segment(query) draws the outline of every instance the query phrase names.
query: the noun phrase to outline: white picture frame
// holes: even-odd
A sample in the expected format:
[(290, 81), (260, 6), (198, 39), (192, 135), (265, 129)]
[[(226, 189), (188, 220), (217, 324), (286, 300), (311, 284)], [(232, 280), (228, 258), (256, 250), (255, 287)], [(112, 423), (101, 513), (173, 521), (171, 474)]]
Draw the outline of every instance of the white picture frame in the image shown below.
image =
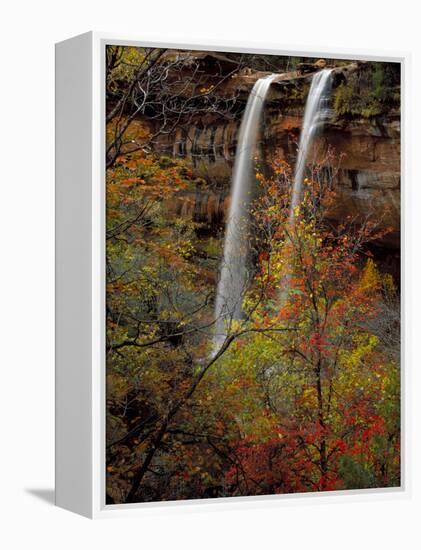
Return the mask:
[[(263, 44), (251, 46), (243, 43), (218, 42), (202, 44), (167, 43), (90, 32), (56, 44), (56, 505), (90, 518), (143, 513), (158, 507), (189, 507), (194, 504), (209, 510), (216, 506), (228, 507), (294, 505), (308, 499), (315, 503), (407, 498), (410, 494), (410, 449), (408, 412), (410, 405), (407, 393), (409, 374), (406, 358), (407, 340), (406, 321), (407, 317), (406, 298), (405, 246), (407, 235), (406, 205), (408, 201), (409, 178), (406, 165), (408, 116), (407, 103), (410, 56), (406, 53), (363, 52), (356, 50), (321, 50), (317, 48), (297, 48), (283, 45)], [(105, 110), (104, 53), (106, 44), (262, 53), (400, 62), (402, 69), (402, 158), (401, 164), (402, 184), (401, 197), (402, 307), (401, 383), (402, 425), (402, 482), (399, 488), (359, 490), (257, 497), (231, 497), (217, 500), (105, 505), (105, 204)]]

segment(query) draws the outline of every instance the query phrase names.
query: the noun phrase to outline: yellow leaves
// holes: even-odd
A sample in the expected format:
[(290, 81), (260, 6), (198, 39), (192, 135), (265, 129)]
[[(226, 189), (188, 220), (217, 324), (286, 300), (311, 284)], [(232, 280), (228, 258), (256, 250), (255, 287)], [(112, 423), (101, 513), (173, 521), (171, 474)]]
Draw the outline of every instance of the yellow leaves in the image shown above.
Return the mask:
[(361, 287), (364, 289), (376, 288), (379, 284), (381, 279), (379, 272), (373, 260), (372, 259), (368, 259), (365, 267), (362, 274), (361, 279)]
[(305, 387), (302, 393), (302, 397), (301, 397), (303, 405), (307, 407), (316, 407), (317, 405), (317, 396), (315, 387), (310, 386), (306, 387)]
[(385, 291), (392, 294), (396, 292), (396, 288), (393, 281), (393, 277), (389, 274), (384, 274), (380, 273), (375, 263), (372, 259), (368, 259), (366, 265), (364, 269), (361, 277), (360, 284), (362, 289), (372, 289), (379, 288), (381, 285)]
[(364, 334), (354, 334), (352, 350), (348, 351), (343, 350), (340, 354), (341, 363), (346, 367), (357, 369), (364, 365), (364, 361), (369, 358), (370, 354), (374, 351), (378, 343), (378, 339), (376, 335)]
[(203, 94), (205, 94), (209, 93), (213, 90), (214, 86), (215, 85), (211, 85), (208, 87), (203, 87), (199, 89), (199, 92)]
[(396, 287), (394, 283), (392, 275), (388, 274), (384, 274), (383, 276), (382, 274), (382, 283), (383, 287), (386, 292), (386, 293), (393, 294), (396, 292)]
[(107, 395), (111, 395), (117, 400), (122, 398), (126, 395), (128, 387), (128, 382), (125, 378), (121, 376), (116, 373), (110, 373), (107, 377)]

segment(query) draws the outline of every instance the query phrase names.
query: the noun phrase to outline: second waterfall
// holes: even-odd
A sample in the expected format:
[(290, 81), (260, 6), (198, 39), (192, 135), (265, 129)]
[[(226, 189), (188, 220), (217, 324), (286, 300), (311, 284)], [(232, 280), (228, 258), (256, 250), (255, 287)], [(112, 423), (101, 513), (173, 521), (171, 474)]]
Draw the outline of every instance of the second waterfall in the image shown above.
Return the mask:
[(302, 184), (310, 150), (313, 140), (315, 136), (329, 116), (329, 103), (331, 87), (331, 81), (332, 69), (324, 69), (313, 76), (309, 92), (306, 103), (303, 122), (299, 142), (291, 200), (291, 216), (292, 218), (294, 209), (300, 202)]

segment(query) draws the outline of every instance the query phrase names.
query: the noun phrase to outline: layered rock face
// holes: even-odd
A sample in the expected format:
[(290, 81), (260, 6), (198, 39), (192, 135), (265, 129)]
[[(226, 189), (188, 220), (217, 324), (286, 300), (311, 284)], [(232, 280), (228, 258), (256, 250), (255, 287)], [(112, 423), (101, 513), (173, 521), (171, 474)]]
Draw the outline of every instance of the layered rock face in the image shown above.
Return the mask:
[[(382, 243), (386, 247), (398, 250), (400, 241), (400, 113), (397, 99), (393, 108), (376, 99), (368, 88), (373, 83), (367, 80), (367, 64), (353, 63), (333, 69), (332, 110), (330, 118), (314, 142), (309, 161), (319, 161), (325, 157), (328, 149), (332, 152), (327, 167), (334, 178), (338, 199), (331, 217), (339, 221), (349, 215), (358, 222), (370, 218), (378, 223), (380, 227), (389, 230)], [(179, 204), (172, 205), (176, 211), (208, 223), (223, 222), (228, 208), (232, 166), (234, 161), (241, 115), (235, 120), (225, 120), (222, 116), (208, 114), (186, 129), (179, 129), (174, 133), (160, 138), (157, 143), (157, 149), (170, 155), (190, 158), (198, 176), (206, 179), (210, 183), (207, 190), (198, 190), (193, 196), (179, 198)], [(267, 102), (261, 136), (261, 151), (268, 162), (275, 150), (294, 166), (307, 94), (312, 75), (295, 73), (280, 74), (272, 86)], [(248, 72), (230, 79), (221, 93), (230, 94), (237, 93), (238, 101), (245, 103), (255, 81), (263, 74)]]
[[(400, 216), (400, 116), (392, 114), (374, 119), (341, 120), (327, 124), (320, 135), (315, 139), (309, 159), (316, 162), (326, 158), (327, 150), (331, 151), (331, 158), (328, 162), (339, 199), (332, 214), (333, 218), (339, 221), (349, 215), (360, 223), (369, 217), (385, 229), (391, 230), (383, 239), (388, 246), (399, 248)], [(271, 120), (269, 134), (274, 138), (283, 154), (290, 162), (294, 162), (296, 146), (295, 140), (301, 126), (301, 117), (286, 117)]]

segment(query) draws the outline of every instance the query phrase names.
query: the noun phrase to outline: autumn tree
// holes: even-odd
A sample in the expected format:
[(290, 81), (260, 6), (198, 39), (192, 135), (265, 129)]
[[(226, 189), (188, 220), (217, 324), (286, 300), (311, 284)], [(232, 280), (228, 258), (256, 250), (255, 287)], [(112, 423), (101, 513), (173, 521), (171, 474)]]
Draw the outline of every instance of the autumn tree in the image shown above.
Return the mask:
[[(311, 179), (306, 179), (301, 203), (291, 213), (290, 206), (291, 173), (283, 161), (275, 161), (272, 178), (259, 177), (263, 192), (253, 211), (258, 239), (258, 269), (256, 278), (267, 281), (265, 296), (250, 321), (260, 328), (277, 319), (280, 326), (294, 330), (277, 334), (258, 333), (236, 343), (229, 365), (247, 364), (256, 371), (256, 382), (262, 385), (266, 396), (259, 406), (272, 426), (263, 438), (254, 430), (242, 437), (237, 447), (241, 465), (234, 465), (229, 474), (243, 480), (236, 489), (242, 494), (247, 476), (263, 484), (263, 492), (285, 492), (399, 484), (398, 448), (399, 444), (399, 368), (373, 327), (377, 326), (387, 304), (396, 293), (390, 276), (381, 274), (368, 254), (367, 243), (382, 236), (371, 220), (357, 226), (350, 218), (339, 224), (333, 224), (328, 217), (336, 197), (331, 182), (321, 178), (321, 166), (315, 169)], [(247, 299), (252, 300), (256, 291), (252, 288)], [(271, 271), (266, 268), (269, 255), (271, 259)]]
[(185, 437), (197, 440), (203, 447), (203, 433), (207, 437), (205, 444), (220, 463), (223, 450), (213, 439), (221, 428), (203, 431), (203, 420), (209, 413), (210, 398), (202, 395), (205, 380), (235, 340), (251, 332), (275, 333), (291, 329), (280, 327), (276, 322), (260, 328), (249, 322), (265, 293), (263, 287), (244, 309), (244, 318), (231, 324), (221, 345), (215, 348), (213, 338), (216, 320), (214, 316), (214, 279), (209, 279), (206, 264), (199, 252), (200, 244), (197, 234), (200, 224), (177, 215), (168, 215), (178, 194), (199, 183), (185, 161), (133, 151), (120, 156), (114, 167), (108, 169), (107, 178), (107, 401), (108, 408), (107, 457), (110, 500), (131, 501), (141, 498), (164, 498), (167, 493), (158, 489), (163, 478), (167, 487), (180, 468), (182, 460), (174, 462), (175, 472), (169, 465), (168, 454), (174, 455), (177, 449), (185, 453)]
[[(224, 94), (222, 88), (232, 76), (242, 68), (243, 64), (241, 57), (236, 60), (213, 54), (212, 74), (203, 70), (198, 53), (189, 51), (113, 46), (108, 46), (106, 52), (107, 128), (106, 163), (108, 167), (112, 167), (120, 154), (141, 150), (148, 151), (154, 148), (159, 137), (173, 134), (176, 129), (188, 128), (199, 118), (208, 114), (232, 120), (238, 113), (237, 93)], [(142, 118), (143, 132), (133, 130)]]

